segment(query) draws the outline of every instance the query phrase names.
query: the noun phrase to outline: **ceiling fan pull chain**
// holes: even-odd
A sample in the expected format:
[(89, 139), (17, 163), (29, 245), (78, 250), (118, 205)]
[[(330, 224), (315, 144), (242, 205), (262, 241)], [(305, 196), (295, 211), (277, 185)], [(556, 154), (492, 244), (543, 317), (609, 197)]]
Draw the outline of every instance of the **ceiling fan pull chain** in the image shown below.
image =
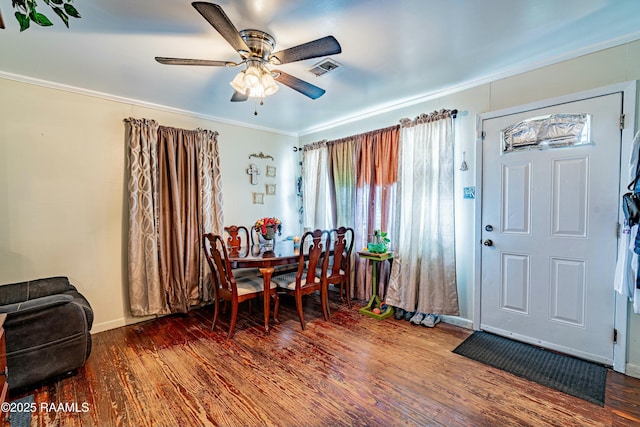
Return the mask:
[[(258, 105), (257, 100), (254, 105), (254, 115), (256, 116), (258, 115), (257, 108)], [(259, 105), (262, 106), (264, 105), (264, 103), (263, 99), (260, 99)]]

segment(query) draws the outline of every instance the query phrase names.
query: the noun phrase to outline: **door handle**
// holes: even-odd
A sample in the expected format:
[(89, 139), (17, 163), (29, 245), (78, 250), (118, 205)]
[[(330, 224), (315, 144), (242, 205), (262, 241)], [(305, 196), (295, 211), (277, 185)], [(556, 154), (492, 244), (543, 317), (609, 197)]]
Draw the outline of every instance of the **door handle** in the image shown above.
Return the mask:
[(493, 246), (493, 241), (490, 239), (486, 239), (483, 243), (483, 245), (488, 247)]

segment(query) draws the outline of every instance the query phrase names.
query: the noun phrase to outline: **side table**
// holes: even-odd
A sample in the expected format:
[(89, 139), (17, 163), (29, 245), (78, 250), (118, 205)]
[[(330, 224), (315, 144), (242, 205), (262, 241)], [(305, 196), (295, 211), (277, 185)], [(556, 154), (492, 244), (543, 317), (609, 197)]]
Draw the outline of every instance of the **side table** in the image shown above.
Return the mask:
[(393, 252), (380, 253), (373, 253), (365, 251), (357, 252), (360, 257), (370, 260), (372, 265), (372, 294), (371, 298), (366, 306), (360, 309), (360, 313), (376, 319), (381, 320), (391, 316), (394, 312), (393, 308), (389, 306), (379, 314), (373, 312), (372, 309), (380, 307), (381, 301), (378, 295), (378, 273), (379, 263), (382, 261), (392, 261), (394, 254)]

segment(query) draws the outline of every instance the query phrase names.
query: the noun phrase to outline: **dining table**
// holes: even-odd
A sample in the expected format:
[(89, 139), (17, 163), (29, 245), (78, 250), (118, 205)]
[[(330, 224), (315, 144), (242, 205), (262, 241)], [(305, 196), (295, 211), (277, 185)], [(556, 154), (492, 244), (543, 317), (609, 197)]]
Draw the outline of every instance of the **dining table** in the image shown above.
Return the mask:
[[(271, 296), (275, 299), (276, 309), (279, 303), (279, 298), (277, 292), (277, 288), (271, 289), (270, 284), (272, 276), (277, 266), (289, 265), (298, 263), (300, 258), (300, 247), (294, 247), (293, 241), (283, 241), (276, 244), (272, 249), (266, 250), (262, 245), (254, 245), (244, 246), (234, 249), (228, 249), (228, 257), (232, 268), (258, 268), (263, 277), (264, 289), (264, 321), (265, 333), (269, 334), (269, 324), (270, 306)], [(274, 323), (280, 323), (275, 314), (278, 311), (274, 309)]]

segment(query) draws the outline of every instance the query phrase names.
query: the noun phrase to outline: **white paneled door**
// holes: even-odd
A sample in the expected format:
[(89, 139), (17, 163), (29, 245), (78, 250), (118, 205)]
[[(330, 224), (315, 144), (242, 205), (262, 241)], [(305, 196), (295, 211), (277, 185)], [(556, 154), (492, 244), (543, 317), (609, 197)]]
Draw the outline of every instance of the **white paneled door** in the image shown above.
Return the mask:
[[(622, 93), (616, 93), (483, 120), (482, 125), (485, 136), (483, 144), (482, 230), (480, 320), (481, 329), (609, 365), (613, 362), (613, 339), (615, 300), (613, 281), (616, 260), (621, 137), (619, 122), (622, 106)], [(553, 113), (588, 113), (592, 115), (591, 143), (571, 147), (501, 153), (501, 130), (523, 120)]]

